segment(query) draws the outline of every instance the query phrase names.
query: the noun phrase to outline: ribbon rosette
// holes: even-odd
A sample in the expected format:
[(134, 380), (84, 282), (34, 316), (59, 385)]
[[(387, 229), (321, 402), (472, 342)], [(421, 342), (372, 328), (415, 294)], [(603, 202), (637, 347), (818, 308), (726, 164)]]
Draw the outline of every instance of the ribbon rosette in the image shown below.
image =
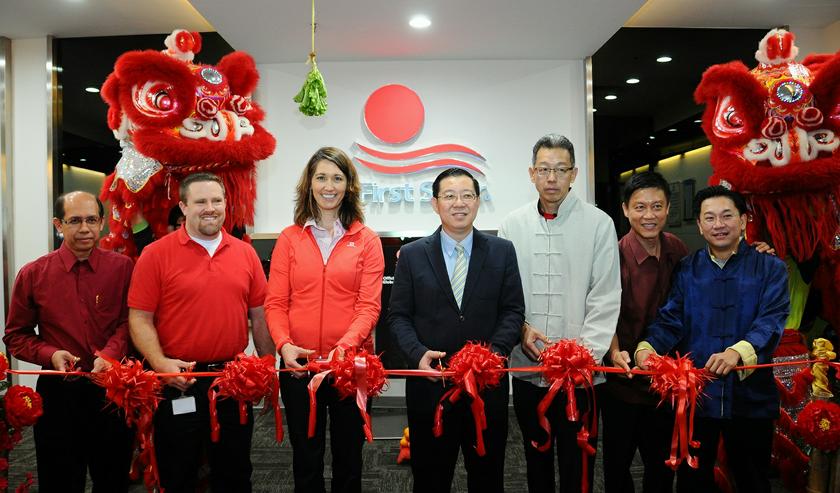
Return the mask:
[(700, 446), (700, 442), (693, 439), (694, 417), (698, 398), (701, 394), (704, 386), (712, 377), (703, 369), (695, 368), (688, 354), (682, 357), (678, 353), (676, 358), (652, 354), (647, 360), (649, 369), (655, 373), (651, 377), (650, 389), (661, 396), (660, 405), (669, 400), (676, 413), (672, 437), (670, 458), (665, 463), (675, 471), (685, 459), (689, 466), (696, 469), (699, 465), (697, 457), (690, 454), (689, 445), (695, 449)]
[(279, 382), (275, 368), (275, 355), (249, 356), (241, 353), (236, 356), (234, 360), (226, 363), (221, 375), (213, 381), (208, 391), (209, 405), (211, 424), (211, 438), (213, 442), (218, 442), (220, 435), (220, 428), (217, 411), (217, 398), (231, 398), (238, 401), (240, 422), (243, 426), (247, 422), (248, 403), (254, 405), (265, 399), (266, 404), (263, 414), (273, 409), (275, 420), (275, 435), (277, 442), (282, 442), (283, 438), (282, 419), (278, 400), (279, 394)]
[(342, 399), (355, 395), (357, 405), (364, 423), (363, 428), (367, 442), (373, 441), (370, 415), (367, 411), (367, 399), (380, 395), (386, 383), (384, 367), (379, 357), (364, 350), (348, 349), (343, 359), (335, 357), (328, 362), (309, 361), (307, 368), (316, 374), (310, 381), (308, 385), (310, 400), (310, 408), (308, 426), (308, 437), (314, 437), (317, 419), (317, 391), (323, 381), (328, 375), (332, 374), (334, 387)]
[[(595, 450), (589, 442), (590, 438), (597, 435), (597, 412), (595, 408), (592, 383), (593, 374), (591, 369), (597, 365), (591, 351), (574, 340), (562, 339), (549, 346), (541, 353), (540, 360), (544, 380), (549, 384), (549, 389), (537, 407), (537, 415), (540, 426), (545, 430), (547, 437), (542, 445), (532, 440), (532, 445), (543, 453), (550, 448), (552, 441), (551, 426), (546, 414), (558, 392), (563, 390), (567, 396), (566, 415), (569, 421), (585, 421), (577, 434), (577, 443), (582, 452), (582, 490), (588, 492), (588, 457), (595, 454)], [(583, 384), (589, 397), (590, 410), (581, 418), (576, 401), (575, 388)], [(587, 415), (592, 415), (588, 428), (585, 423)]]
[(143, 468), (144, 483), (150, 492), (159, 484), (159, 479), (154, 447), (153, 418), (161, 398), (161, 383), (154, 372), (144, 370), (142, 362), (135, 360), (126, 360), (124, 364), (101, 354), (97, 355), (110, 363), (111, 367), (104, 372), (92, 374), (90, 380), (106, 389), (106, 398), (116, 406), (124, 411), (127, 426), (132, 427), (136, 426), (139, 452), (132, 463), (130, 473), (131, 479), (138, 479), (140, 467)]
[(491, 351), (488, 346), (477, 343), (467, 343), (463, 348), (453, 355), (449, 362), (448, 371), (454, 373), (452, 379), (454, 386), (441, 397), (435, 412), (433, 433), (437, 438), (443, 434), (443, 421), (442, 416), (444, 402), (456, 403), (466, 393), (471, 399), (471, 409), (474, 419), (476, 431), (476, 453), (480, 456), (484, 456), (486, 452), (483, 437), (483, 431), (487, 428), (486, 417), (484, 413), (484, 403), (480, 395), (483, 390), (498, 386), (503, 374), (505, 358)]
[(796, 429), (805, 441), (809, 445), (825, 452), (832, 452), (840, 448), (840, 405), (832, 402), (820, 400), (814, 400), (807, 404), (797, 417)]

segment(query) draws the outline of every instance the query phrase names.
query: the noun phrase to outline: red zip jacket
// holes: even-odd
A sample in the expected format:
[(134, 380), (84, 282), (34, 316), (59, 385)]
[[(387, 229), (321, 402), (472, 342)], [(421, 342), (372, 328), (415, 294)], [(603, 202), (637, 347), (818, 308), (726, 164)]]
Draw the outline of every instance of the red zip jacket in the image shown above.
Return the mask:
[(344, 348), (365, 346), (371, 351), (370, 335), (379, 318), (384, 260), (381, 243), (376, 233), (356, 220), (335, 246), (325, 265), (315, 239), (310, 232), (298, 225), (288, 226), (278, 237), (272, 256), (265, 307), (266, 322), (278, 350), (285, 344), (290, 342), (302, 348), (316, 351), (315, 357), (324, 357), (334, 348), (340, 346)]

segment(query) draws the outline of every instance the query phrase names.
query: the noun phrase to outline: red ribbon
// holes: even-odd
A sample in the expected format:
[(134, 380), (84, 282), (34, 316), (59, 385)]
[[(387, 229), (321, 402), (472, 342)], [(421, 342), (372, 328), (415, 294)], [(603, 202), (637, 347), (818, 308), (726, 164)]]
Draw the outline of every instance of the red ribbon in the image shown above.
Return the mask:
[(347, 351), (343, 359), (333, 359), (330, 364), (334, 381), (333, 385), (342, 399), (354, 396), (363, 421), (363, 427), (366, 439), (369, 443), (373, 441), (371, 419), (367, 409), (368, 399), (380, 395), (386, 383), (384, 367), (379, 357), (362, 350), (356, 351), (351, 349)]
[[(589, 489), (588, 467), (589, 457), (595, 455), (595, 450), (588, 440), (597, 436), (597, 415), (592, 383), (593, 369), (597, 366), (594, 358), (589, 350), (574, 340), (563, 339), (549, 346), (541, 353), (540, 362), (543, 377), (549, 385), (548, 391), (537, 407), (538, 422), (547, 434), (547, 440), (541, 444), (532, 440), (532, 445), (543, 453), (551, 447), (552, 439), (551, 426), (546, 414), (556, 395), (562, 389), (567, 396), (566, 411), (567, 419), (572, 422), (582, 420), (583, 424), (577, 434), (577, 442), (582, 454), (582, 473), (581, 486), (584, 493)], [(580, 385), (584, 385), (590, 403), (589, 410), (581, 417), (576, 403), (575, 388)], [(587, 416), (592, 416), (588, 428), (586, 424)]]
[(153, 418), (159, 402), (162, 384), (154, 372), (144, 370), (142, 362), (135, 360), (125, 360), (124, 364), (102, 354), (96, 354), (110, 363), (111, 367), (106, 371), (89, 375), (92, 381), (106, 389), (106, 399), (124, 411), (127, 427), (136, 426), (136, 442), (140, 452), (132, 462), (130, 473), (131, 479), (137, 479), (142, 467), (145, 486), (151, 492), (160, 484), (154, 446)]
[(315, 431), (317, 420), (317, 399), (316, 395), (319, 388), (324, 379), (332, 372), (327, 363), (314, 360), (310, 360), (306, 365), (306, 369), (311, 373), (315, 373), (307, 386), (309, 395), (310, 406), (308, 424), (308, 437), (311, 438), (315, 436)]
[(236, 356), (234, 360), (226, 364), (220, 376), (213, 381), (208, 391), (209, 407), (211, 422), (211, 440), (216, 443), (219, 439), (220, 433), (217, 411), (217, 398), (232, 398), (238, 401), (239, 408), (240, 424), (245, 425), (247, 421), (247, 404), (255, 405), (264, 399), (266, 403), (263, 414), (271, 410), (275, 413), (275, 437), (278, 443), (283, 441), (282, 418), (278, 401), (279, 391), (279, 383), (277, 373), (275, 369), (275, 355), (249, 356), (241, 353)]
[(452, 378), (454, 386), (447, 391), (441, 398), (435, 412), (433, 432), (435, 437), (440, 437), (443, 432), (443, 421), (442, 416), (444, 402), (456, 403), (465, 392), (471, 399), (471, 410), (474, 418), (476, 437), (476, 454), (483, 457), (486, 453), (483, 437), (483, 431), (487, 428), (486, 417), (484, 413), (484, 403), (479, 394), (485, 389), (498, 386), (504, 372), (504, 364), (505, 358), (493, 352), (485, 345), (474, 343), (467, 343), (463, 348), (452, 356), (449, 363), (449, 369), (453, 374)]
[(660, 404), (669, 400), (676, 413), (672, 436), (670, 457), (666, 461), (666, 465), (676, 471), (680, 464), (685, 460), (689, 466), (696, 469), (699, 465), (697, 457), (692, 455), (689, 450), (689, 445), (695, 449), (700, 446), (700, 442), (693, 439), (694, 419), (697, 401), (706, 383), (711, 379), (711, 375), (701, 368), (695, 368), (688, 355), (682, 356), (678, 353), (676, 358), (652, 354), (647, 361), (648, 367), (652, 372), (650, 389), (661, 396)]

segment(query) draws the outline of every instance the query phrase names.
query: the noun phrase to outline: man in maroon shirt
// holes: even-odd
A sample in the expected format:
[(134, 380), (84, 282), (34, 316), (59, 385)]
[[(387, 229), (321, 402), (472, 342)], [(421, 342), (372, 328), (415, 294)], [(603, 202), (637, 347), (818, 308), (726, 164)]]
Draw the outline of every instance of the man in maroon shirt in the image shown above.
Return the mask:
[[(619, 242), (620, 272), (622, 288), (620, 313), (615, 334), (604, 361), (629, 371), (630, 355), (640, 340), (644, 339), (645, 330), (668, 295), (672, 273), (681, 259), (689, 253), (680, 238), (663, 231), (669, 211), (670, 191), (667, 181), (657, 172), (642, 172), (634, 175), (624, 187), (622, 209), (632, 228)], [(606, 383), (600, 386), (598, 396), (603, 418), (604, 485), (606, 493), (633, 493), (634, 487), (629, 469), (638, 447), (645, 466), (643, 489), (645, 493), (672, 492), (673, 472), (665, 466), (673, 418), (669, 411), (657, 408), (657, 399), (649, 390), (649, 379), (608, 374)]]
[[(87, 192), (71, 192), (58, 197), (55, 203), (53, 225), (64, 238), (60, 248), (24, 266), (18, 274), (12, 292), (4, 340), (11, 355), (21, 360), (59, 371), (81, 370), (101, 372), (111, 365), (96, 352), (117, 360), (126, 356), (128, 336), (128, 312), (126, 301), (133, 265), (128, 257), (96, 248), (103, 222), (103, 205), (97, 198)], [(129, 483), (128, 474), (132, 451), (132, 433), (125, 425), (123, 416), (107, 405), (105, 391), (85, 378), (78, 379), (43, 376), (38, 379), (37, 390), (43, 400), (44, 413), (34, 427), (39, 491), (84, 492), (88, 467), (94, 491), (111, 492), (127, 491)]]

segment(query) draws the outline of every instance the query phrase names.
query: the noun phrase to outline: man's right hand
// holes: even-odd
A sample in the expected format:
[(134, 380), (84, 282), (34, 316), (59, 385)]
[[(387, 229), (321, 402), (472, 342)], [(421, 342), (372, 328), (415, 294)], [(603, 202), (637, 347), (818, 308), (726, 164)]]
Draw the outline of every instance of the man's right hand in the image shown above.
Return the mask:
[[(432, 370), (430, 371), (441, 370), (438, 368), (434, 368), (430, 365), (434, 362), (440, 360), (446, 356), (445, 352), (436, 351), (432, 350), (429, 350), (424, 353), (418, 365), (418, 369), (423, 370)], [(434, 377), (428, 376), (427, 379), (434, 382), (440, 380), (440, 377)]]
[(542, 333), (535, 329), (526, 322), (522, 326), (522, 348), (525, 355), (534, 361), (538, 361), (542, 350), (536, 346), (536, 342), (539, 341), (546, 345), (550, 345), (551, 341)]
[(611, 362), (612, 360), (613, 367), (620, 368), (626, 371), (625, 377), (632, 378), (631, 367), (629, 366), (631, 362), (631, 358), (628, 352), (615, 349), (611, 351), (610, 356)]
[[(280, 348), (279, 352), (286, 368), (295, 369), (304, 368), (295, 360), (300, 359), (305, 359), (316, 351), (312, 350), (308, 350), (294, 345), (290, 343), (286, 343)], [(306, 371), (296, 371), (291, 375), (296, 378), (300, 378), (306, 375)]]
[(64, 372), (73, 370), (75, 365), (79, 360), (80, 358), (65, 350), (56, 350), (51, 357), (51, 362), (52, 366), (55, 370)]
[(648, 358), (654, 353), (647, 349), (641, 349), (636, 352), (635, 356), (637, 365), (641, 370), (648, 370), (649, 368), (647, 362)]
[[(164, 358), (154, 363), (150, 362), (154, 370), (159, 373), (178, 373), (182, 371), (191, 371), (195, 365), (195, 362), (186, 362), (178, 359)], [(188, 380), (184, 377), (167, 377), (163, 379), (166, 384), (184, 392), (196, 382), (195, 377)]]

